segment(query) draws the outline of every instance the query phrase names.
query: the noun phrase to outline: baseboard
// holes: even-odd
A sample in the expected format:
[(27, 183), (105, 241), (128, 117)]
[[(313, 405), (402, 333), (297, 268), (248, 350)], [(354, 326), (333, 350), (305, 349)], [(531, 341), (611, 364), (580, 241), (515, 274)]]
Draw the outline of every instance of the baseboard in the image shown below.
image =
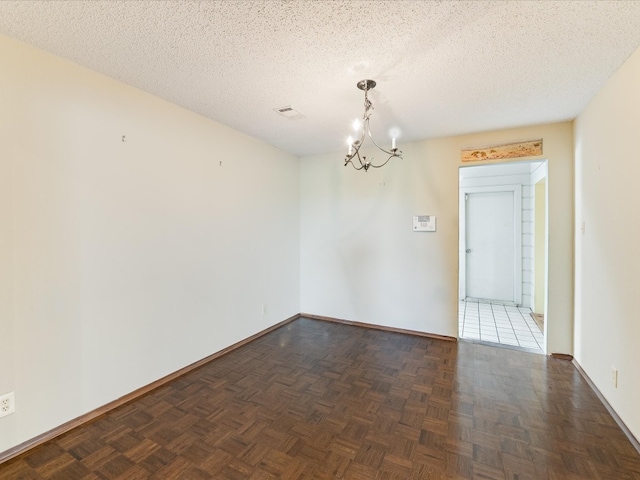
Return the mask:
[(616, 412), (580, 365), (574, 358), (572, 362), (575, 367), (600, 400), (611, 416), (627, 437), (635, 449), (640, 455), (640, 443)]
[(574, 359), (574, 357), (573, 356), (569, 354), (557, 353), (551, 353), (550, 356), (555, 359), (563, 360), (568, 361), (573, 361)]
[[(457, 343), (457, 338), (453, 337), (412, 330), (379, 325), (305, 313), (299, 313), (247, 338), (181, 369), (138, 389), (124, 396), (39, 435), (8, 450), (0, 453), (0, 463), (7, 461), (31, 449), (86, 423), (87, 423), (112, 410), (137, 399), (181, 376), (185, 375), (198, 368), (267, 334), (301, 317), (317, 320), (343, 324), (376, 330), (405, 334)], [(602, 396), (574, 359), (576, 366), (620, 426), (630, 439), (640, 453), (640, 446), (635, 438)], [(553, 357), (568, 360), (572, 359), (571, 355), (552, 354)]]
[(311, 319), (343, 324), (371, 329), (417, 336), (453, 342), (457, 342), (457, 338), (453, 337), (435, 334), (412, 330), (378, 325), (348, 320), (340, 319), (332, 317), (304, 313), (300, 313), (299, 317), (307, 318)]
[(297, 314), (270, 327), (185, 367), (155, 381), (109, 403), (69, 421), (10, 449), (0, 453), (0, 464), (67, 432), (72, 429), (87, 423), (112, 410), (141, 397), (179, 377), (187, 374), (198, 368), (267, 334), (299, 318), (301, 314)]

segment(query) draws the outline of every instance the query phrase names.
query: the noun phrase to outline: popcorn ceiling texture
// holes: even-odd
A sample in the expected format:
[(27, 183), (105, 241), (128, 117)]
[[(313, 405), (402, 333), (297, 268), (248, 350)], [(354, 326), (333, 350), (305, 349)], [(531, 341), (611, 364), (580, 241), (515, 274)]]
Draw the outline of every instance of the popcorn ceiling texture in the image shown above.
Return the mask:
[[(414, 140), (517, 126), (568, 120), (575, 117), (615, 70), (640, 46), (640, 1), (565, 1), (481, 1), (459, 2), (431, 1), (140, 1), (6, 1), (0, 2), (0, 31), (170, 101), (300, 156), (342, 150), (353, 119), (363, 114), (363, 97), (355, 83), (369, 77), (379, 83), (371, 95), (375, 109), (372, 124), (383, 137), (393, 128), (399, 132), (399, 144)], [(306, 117), (293, 122), (277, 114), (273, 109), (290, 105)]]

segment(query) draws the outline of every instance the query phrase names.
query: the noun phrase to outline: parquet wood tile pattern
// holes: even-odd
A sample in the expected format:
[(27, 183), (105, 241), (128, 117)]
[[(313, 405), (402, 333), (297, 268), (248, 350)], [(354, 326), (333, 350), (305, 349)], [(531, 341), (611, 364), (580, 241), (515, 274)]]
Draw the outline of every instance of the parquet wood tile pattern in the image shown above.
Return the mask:
[(640, 456), (570, 362), (478, 344), (450, 342), (301, 318), (81, 427), (0, 465), (0, 477), (4, 480), (24, 479), (161, 480), (240, 479), (392, 480), (397, 479), (640, 479)]

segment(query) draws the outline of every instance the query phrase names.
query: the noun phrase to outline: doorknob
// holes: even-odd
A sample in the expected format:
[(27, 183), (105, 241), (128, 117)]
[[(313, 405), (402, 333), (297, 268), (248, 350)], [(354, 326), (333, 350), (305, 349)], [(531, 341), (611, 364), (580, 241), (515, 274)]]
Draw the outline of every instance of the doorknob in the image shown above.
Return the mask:
[(471, 249), (466, 249), (466, 253), (471, 253)]

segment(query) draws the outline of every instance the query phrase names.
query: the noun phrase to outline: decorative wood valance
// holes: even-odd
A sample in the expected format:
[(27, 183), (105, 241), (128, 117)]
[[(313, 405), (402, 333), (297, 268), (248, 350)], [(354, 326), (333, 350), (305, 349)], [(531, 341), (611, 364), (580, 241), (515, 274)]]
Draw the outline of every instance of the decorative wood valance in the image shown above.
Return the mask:
[(542, 139), (523, 142), (511, 143), (479, 148), (463, 148), (461, 152), (461, 158), (462, 162), (474, 162), (501, 159), (537, 156), (542, 155)]

